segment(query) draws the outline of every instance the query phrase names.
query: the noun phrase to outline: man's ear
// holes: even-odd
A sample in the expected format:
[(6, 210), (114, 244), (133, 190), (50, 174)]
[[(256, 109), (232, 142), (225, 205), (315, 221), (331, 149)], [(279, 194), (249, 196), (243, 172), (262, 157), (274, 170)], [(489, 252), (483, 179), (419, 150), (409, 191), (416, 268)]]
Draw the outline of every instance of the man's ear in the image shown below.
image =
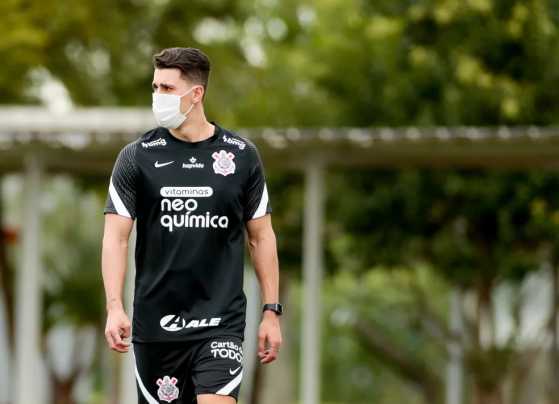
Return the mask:
[(195, 103), (201, 102), (205, 93), (205, 91), (203, 87), (201, 86), (197, 86), (193, 91), (194, 94), (193, 95), (192, 101)]

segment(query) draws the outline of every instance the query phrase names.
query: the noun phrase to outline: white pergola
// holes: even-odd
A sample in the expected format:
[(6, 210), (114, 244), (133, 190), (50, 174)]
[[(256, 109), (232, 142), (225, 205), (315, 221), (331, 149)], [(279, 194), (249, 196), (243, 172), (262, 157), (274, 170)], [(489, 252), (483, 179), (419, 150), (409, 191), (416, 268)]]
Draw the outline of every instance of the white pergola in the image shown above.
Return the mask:
[[(303, 259), (304, 298), (302, 326), (301, 404), (316, 404), (320, 403), (320, 350), (321, 288), (323, 272), (323, 237), (325, 181), (326, 168), (335, 166), (388, 167), (421, 166), (483, 167), (556, 167), (559, 161), (559, 128), (505, 128), (420, 128), (383, 129), (374, 129), (276, 129), (266, 128), (235, 131), (240, 135), (248, 138), (257, 145), (266, 168), (305, 171)], [(41, 107), (0, 108), (0, 173), (25, 172), (24, 224), (21, 245), (23, 258), (18, 268), (16, 291), (16, 323), (15, 382), (13, 389), (18, 392), (14, 404), (38, 403), (37, 389), (29, 388), (28, 380), (35, 380), (37, 359), (40, 355), (40, 338), (42, 281), (39, 249), (41, 222), (39, 203), (44, 173), (72, 173), (78, 175), (109, 177), (117, 155), (122, 147), (156, 125), (150, 109), (127, 108), (109, 109), (99, 108), (77, 109), (58, 114)], [(124, 382), (123, 398), (135, 392), (134, 383)], [(130, 300), (133, 282), (127, 282), (127, 295)]]

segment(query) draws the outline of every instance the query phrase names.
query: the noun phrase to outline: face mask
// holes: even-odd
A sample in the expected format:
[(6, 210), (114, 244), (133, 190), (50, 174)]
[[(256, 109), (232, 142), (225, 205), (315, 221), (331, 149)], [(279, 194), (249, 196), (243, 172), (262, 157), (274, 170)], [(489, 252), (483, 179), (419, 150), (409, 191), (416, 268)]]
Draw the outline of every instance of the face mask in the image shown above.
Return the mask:
[(180, 111), (181, 98), (185, 96), (198, 86), (194, 86), (186, 93), (181, 96), (175, 95), (153, 93), (153, 102), (152, 107), (156, 120), (160, 126), (170, 129), (176, 129), (186, 120), (187, 116), (195, 104), (194, 103), (184, 115)]

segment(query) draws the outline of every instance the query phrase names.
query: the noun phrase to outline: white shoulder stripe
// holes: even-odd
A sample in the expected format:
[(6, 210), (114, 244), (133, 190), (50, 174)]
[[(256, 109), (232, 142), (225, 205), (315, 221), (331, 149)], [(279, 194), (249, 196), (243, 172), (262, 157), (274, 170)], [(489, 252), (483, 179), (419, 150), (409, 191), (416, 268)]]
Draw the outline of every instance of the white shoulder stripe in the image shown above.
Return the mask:
[(114, 186), (112, 177), (111, 175), (109, 190), (110, 195), (113, 203), (118, 214), (118, 215), (126, 217), (131, 218), (131, 216), (126, 208), (119, 195), (115, 187)]
[(252, 218), (253, 219), (255, 219), (266, 215), (266, 213), (268, 202), (268, 193), (266, 184), (264, 184), (264, 188), (259, 206)]
[(221, 395), (228, 395), (241, 383), (242, 377), (243, 372), (241, 371), (239, 375), (224, 387), (214, 394)]
[(136, 380), (137, 379), (139, 387), (148, 403), (151, 404), (159, 404), (158, 401), (153, 398), (147, 390), (142, 381), (138, 371), (137, 364), (135, 367)]

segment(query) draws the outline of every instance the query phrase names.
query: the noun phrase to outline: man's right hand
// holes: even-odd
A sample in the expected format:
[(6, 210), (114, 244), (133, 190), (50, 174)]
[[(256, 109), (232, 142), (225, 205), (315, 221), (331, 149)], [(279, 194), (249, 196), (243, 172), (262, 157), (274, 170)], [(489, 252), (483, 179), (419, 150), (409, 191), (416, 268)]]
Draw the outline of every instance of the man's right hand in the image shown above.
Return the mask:
[(121, 353), (126, 353), (131, 343), (122, 340), (125, 338), (129, 338), (130, 336), (131, 325), (129, 320), (122, 307), (122, 304), (117, 304), (120, 302), (112, 302), (108, 308), (108, 314), (105, 332), (106, 339), (111, 349)]

